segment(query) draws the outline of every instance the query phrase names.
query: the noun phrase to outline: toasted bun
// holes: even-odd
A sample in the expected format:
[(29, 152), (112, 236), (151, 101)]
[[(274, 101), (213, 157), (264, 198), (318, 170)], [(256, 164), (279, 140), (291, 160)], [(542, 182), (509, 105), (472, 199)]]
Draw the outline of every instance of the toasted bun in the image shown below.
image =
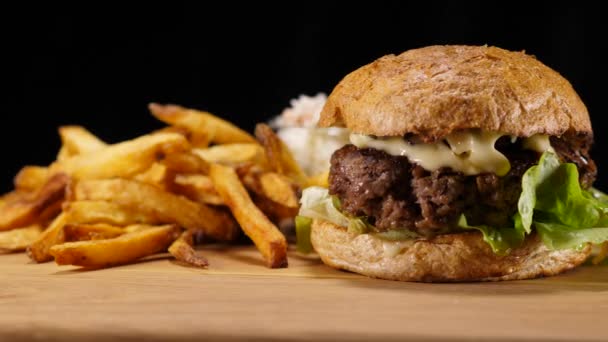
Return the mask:
[[(359, 234), (349, 233), (346, 228), (335, 225), (326, 221), (314, 220), (311, 233), (311, 242), (324, 263), (333, 267), (359, 273), (370, 277), (403, 281), (442, 282), (515, 280), (555, 275), (575, 267), (584, 262), (591, 252), (590, 245), (580, 251), (572, 250), (548, 250), (537, 237), (529, 237), (521, 247), (502, 257), (496, 255), (477, 232), (441, 235), (431, 240), (419, 240), (408, 242), (388, 242), (367, 234)], [(397, 247), (396, 252), (386, 252)]]
[(350, 73), (338, 84), (330, 95), (320, 117), (319, 127), (344, 126), (358, 133), (380, 136), (401, 136), (409, 133), (422, 135), (427, 141), (439, 139), (456, 130), (478, 128), (524, 137), (539, 133), (558, 136), (568, 132), (592, 134), (590, 121), (586, 107), (568, 81), (556, 72), (543, 64), (533, 57), (522, 52), (513, 52), (495, 47), (481, 46), (431, 46), (407, 51), (397, 56), (391, 55), (385, 56)]

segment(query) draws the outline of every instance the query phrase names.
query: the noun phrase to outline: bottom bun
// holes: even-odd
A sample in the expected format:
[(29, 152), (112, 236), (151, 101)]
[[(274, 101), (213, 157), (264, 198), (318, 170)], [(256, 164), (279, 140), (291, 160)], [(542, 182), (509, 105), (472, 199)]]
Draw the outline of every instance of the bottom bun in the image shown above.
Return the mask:
[(311, 233), (311, 242), (325, 264), (337, 268), (359, 273), (370, 277), (402, 281), (439, 282), (515, 280), (555, 275), (573, 268), (584, 262), (591, 252), (591, 245), (579, 250), (549, 250), (536, 235), (528, 237), (522, 246), (513, 250), (506, 256), (499, 256), (493, 253), (488, 244), (484, 242), (480, 233), (474, 232), (441, 235), (429, 240), (387, 241), (368, 234), (357, 234), (349, 232), (345, 228), (326, 221), (314, 220)]

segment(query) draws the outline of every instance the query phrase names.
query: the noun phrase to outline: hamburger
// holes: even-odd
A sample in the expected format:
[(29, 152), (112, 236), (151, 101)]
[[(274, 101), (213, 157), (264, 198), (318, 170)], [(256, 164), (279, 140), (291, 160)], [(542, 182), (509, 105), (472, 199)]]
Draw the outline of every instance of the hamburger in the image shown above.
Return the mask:
[(349, 130), (349, 143), (334, 152), (331, 158), (328, 187), (311, 187), (303, 190), (300, 213), (296, 220), (299, 249), (312, 247), (327, 265), (373, 277), (393, 280), (433, 282), (514, 280), (554, 275), (581, 265), (591, 253), (591, 246), (608, 241), (608, 206), (603, 194), (592, 187), (597, 172), (589, 153), (594, 138), (587, 109), (569, 82), (559, 74), (530, 55), (487, 46), (430, 46), (383, 57), (350, 73), (332, 91), (320, 115), (318, 127), (341, 127)]

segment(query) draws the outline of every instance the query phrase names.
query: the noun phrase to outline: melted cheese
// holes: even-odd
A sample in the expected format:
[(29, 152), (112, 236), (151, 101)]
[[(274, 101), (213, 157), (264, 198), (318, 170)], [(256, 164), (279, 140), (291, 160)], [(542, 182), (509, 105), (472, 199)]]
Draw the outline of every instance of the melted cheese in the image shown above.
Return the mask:
[[(510, 164), (507, 158), (494, 147), (496, 141), (503, 135), (499, 133), (474, 130), (455, 132), (446, 137), (444, 141), (422, 144), (412, 144), (400, 137), (376, 138), (360, 134), (351, 133), (350, 138), (351, 143), (360, 148), (369, 147), (384, 151), (392, 155), (405, 156), (411, 161), (430, 171), (436, 170), (442, 167), (448, 167), (454, 170), (459, 171), (467, 175), (476, 175), (482, 173), (493, 173), (499, 176), (505, 175), (510, 169)], [(547, 136), (537, 135), (524, 139), (523, 147), (542, 153), (547, 150), (552, 150)]]
[(523, 139), (523, 143), (522, 145), (524, 149), (532, 150), (537, 152), (542, 153), (546, 151), (555, 152), (550, 143), (549, 136), (541, 134), (537, 134), (527, 138)]

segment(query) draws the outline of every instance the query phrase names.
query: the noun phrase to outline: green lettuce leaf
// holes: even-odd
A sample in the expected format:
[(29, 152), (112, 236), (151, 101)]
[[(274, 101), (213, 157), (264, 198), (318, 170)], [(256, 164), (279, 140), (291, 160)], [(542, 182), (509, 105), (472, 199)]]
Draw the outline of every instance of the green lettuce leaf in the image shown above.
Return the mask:
[(311, 226), (313, 219), (322, 219), (334, 223), (338, 225), (348, 227), (351, 231), (365, 232), (367, 228), (362, 220), (351, 220), (339, 211), (340, 204), (338, 199), (329, 194), (328, 189), (320, 187), (310, 187), (303, 190), (300, 202), (300, 208), (299, 213), (295, 220), (296, 236), (296, 248), (298, 252), (305, 253), (311, 253), (313, 249), (310, 239)]
[[(310, 187), (303, 190), (300, 202), (300, 208), (299, 215), (296, 219), (296, 228), (297, 248), (304, 253), (309, 249), (310, 242), (310, 226), (313, 219), (320, 219), (331, 222), (340, 226), (347, 227), (348, 231), (358, 234), (370, 233), (379, 238), (391, 241), (410, 239), (420, 237), (420, 235), (414, 232), (405, 229), (393, 230), (385, 232), (375, 232), (375, 227), (367, 222), (366, 217), (349, 217), (340, 212), (341, 203), (336, 197), (329, 195), (328, 189), (320, 187)], [(309, 221), (305, 220), (307, 217)]]
[(585, 193), (589, 195), (593, 198), (596, 199), (602, 203), (606, 205), (608, 205), (608, 195), (601, 191), (597, 189), (592, 187)]
[(349, 223), (347, 227), (348, 231), (351, 232), (358, 234), (363, 234), (368, 232), (370, 228), (370, 226), (366, 221), (364, 218), (349, 218)]
[(534, 211), (537, 203), (537, 192), (536, 190), (540, 184), (544, 183), (547, 178), (559, 167), (560, 163), (556, 156), (551, 153), (544, 153), (540, 159), (539, 164), (528, 169), (524, 174), (522, 178), (522, 192), (518, 201), (518, 213), (520, 216), (522, 226), (528, 234), (531, 232), (531, 228)]
[(340, 226), (349, 227), (350, 219), (344, 215), (336, 208), (335, 201), (326, 188), (316, 186), (304, 189), (300, 202), (301, 206), (298, 215), (314, 219), (320, 219), (328, 221)]
[(420, 235), (410, 230), (404, 229), (399, 230), (390, 230), (383, 232), (372, 233), (374, 236), (384, 240), (391, 241), (401, 241), (411, 239), (419, 238)]
[(495, 254), (500, 255), (508, 255), (512, 249), (521, 245), (525, 237), (525, 232), (514, 227), (496, 228), (484, 225), (472, 226), (468, 225), (465, 215), (463, 213), (459, 219), (458, 226), (464, 229), (471, 229), (480, 231), (482, 233), (484, 241), (489, 244)]
[(550, 152), (545, 152), (541, 157), (538, 165), (532, 167), (526, 171), (522, 179), (522, 193), (518, 202), (518, 212), (514, 218), (516, 231), (522, 229), (529, 234), (533, 224), (543, 241), (550, 249), (576, 248), (586, 243), (600, 243), (608, 239), (605, 227), (608, 227), (608, 196), (595, 189), (587, 191), (580, 187), (578, 170), (575, 164), (569, 163), (560, 164), (557, 154)]
[(549, 223), (535, 222), (535, 227), (539, 234), (544, 244), (550, 249), (570, 249), (574, 248), (578, 249), (582, 247), (587, 243), (599, 244), (608, 241), (608, 228), (598, 228), (600, 227), (581, 229), (575, 229), (555, 223)]

